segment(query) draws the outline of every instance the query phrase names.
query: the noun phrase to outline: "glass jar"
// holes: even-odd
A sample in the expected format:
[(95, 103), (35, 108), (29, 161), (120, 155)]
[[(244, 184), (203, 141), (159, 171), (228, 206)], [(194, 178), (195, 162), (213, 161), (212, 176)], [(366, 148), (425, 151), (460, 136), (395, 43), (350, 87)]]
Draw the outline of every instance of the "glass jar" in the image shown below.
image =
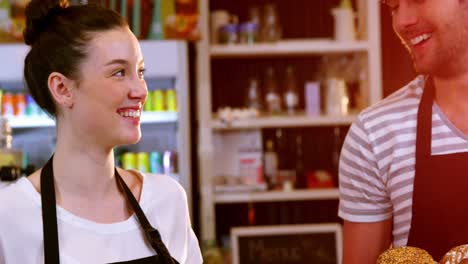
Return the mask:
[(233, 44), (238, 43), (238, 35), (237, 24), (227, 24), (223, 26), (220, 29), (219, 35), (220, 43), (225, 44)]
[(258, 42), (259, 38), (259, 29), (258, 24), (257, 24), (253, 22), (247, 22), (240, 25), (240, 43), (248, 44), (252, 44)]

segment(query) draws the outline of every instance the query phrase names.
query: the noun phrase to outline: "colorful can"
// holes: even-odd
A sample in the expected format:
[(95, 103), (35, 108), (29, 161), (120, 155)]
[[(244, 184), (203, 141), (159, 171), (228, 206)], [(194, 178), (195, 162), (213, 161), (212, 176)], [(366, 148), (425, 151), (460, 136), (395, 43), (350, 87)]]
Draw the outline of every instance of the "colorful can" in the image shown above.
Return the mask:
[(167, 111), (176, 112), (177, 110), (177, 102), (176, 93), (174, 89), (170, 89), (166, 91), (166, 101)]
[(39, 113), (39, 107), (32, 97), (31, 95), (26, 95), (26, 115), (31, 116), (38, 115)]
[(3, 114), (3, 96), (4, 92), (3, 89), (0, 88), (0, 112), (1, 110)]
[(26, 102), (25, 95), (22, 93), (18, 93), (13, 96), (14, 108), (14, 115), (17, 116), (24, 116), (26, 113)]
[(163, 155), (163, 162), (164, 174), (165, 174), (171, 177), (177, 181), (179, 181), (178, 169), (177, 158), (177, 153), (173, 151), (165, 151)]
[(154, 111), (160, 112), (165, 111), (165, 99), (164, 92), (161, 90), (154, 90), (152, 95), (153, 103), (153, 107)]
[(8, 92), (4, 94), (2, 98), (3, 103), (2, 106), (2, 114), (5, 116), (13, 116), (14, 114), (14, 109), (13, 94)]
[(136, 154), (137, 164), (137, 170), (139, 170), (141, 172), (145, 173), (149, 172), (149, 157), (148, 153), (144, 152), (140, 152)]
[(149, 157), (150, 163), (150, 173), (163, 174), (164, 172), (163, 165), (162, 154), (159, 152), (151, 152)]
[(122, 155), (122, 168), (125, 169), (136, 169), (137, 167), (137, 163), (136, 154), (131, 152), (127, 152)]
[(154, 104), (152, 97), (153, 96), (152, 92), (148, 91), (146, 100), (144, 106), (144, 111), (154, 111), (154, 107), (153, 102)]

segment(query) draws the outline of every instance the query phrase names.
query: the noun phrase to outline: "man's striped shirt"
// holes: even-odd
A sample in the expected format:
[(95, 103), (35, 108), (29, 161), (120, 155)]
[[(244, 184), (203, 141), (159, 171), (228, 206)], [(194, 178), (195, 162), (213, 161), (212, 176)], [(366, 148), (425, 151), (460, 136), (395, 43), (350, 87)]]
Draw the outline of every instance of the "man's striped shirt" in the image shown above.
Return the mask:
[[(345, 140), (341, 153), (339, 171), (339, 182), (340, 194), (339, 217), (352, 222), (376, 222), (386, 220), (393, 217), (393, 240), (394, 246), (403, 246), (407, 244), (412, 214), (412, 199), (415, 170), (415, 152), (417, 113), (425, 81), (424, 76), (418, 76), (415, 80), (375, 105), (363, 111), (352, 125)], [(468, 138), (449, 121), (434, 102), (432, 120), (432, 155), (437, 155), (464, 152), (468, 152)]]

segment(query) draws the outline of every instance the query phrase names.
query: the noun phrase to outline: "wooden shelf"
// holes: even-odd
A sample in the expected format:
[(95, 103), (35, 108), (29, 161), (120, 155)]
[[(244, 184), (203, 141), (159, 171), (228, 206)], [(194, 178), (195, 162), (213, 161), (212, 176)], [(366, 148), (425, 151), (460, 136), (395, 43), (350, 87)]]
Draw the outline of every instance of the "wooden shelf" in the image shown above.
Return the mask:
[(270, 202), (293, 201), (316, 200), (328, 200), (339, 199), (339, 190), (336, 188), (331, 188), (329, 189), (309, 189), (305, 190), (283, 191), (252, 192), (240, 193), (231, 193), (215, 194), (215, 202), (218, 204), (239, 203), (252, 202)]
[(263, 116), (256, 118), (237, 120), (227, 123), (216, 119), (212, 121), (212, 128), (219, 131), (226, 130), (236, 130), (255, 129), (266, 128), (289, 127), (323, 126), (344, 125), (350, 125), (355, 119), (357, 115), (337, 116), (308, 116), (304, 114), (300, 114), (296, 115)]
[(212, 45), (210, 49), (211, 57), (216, 58), (241, 57), (285, 56), (315, 54), (340, 53), (363, 52), (368, 51), (369, 45), (367, 41), (345, 42), (339, 42), (327, 39), (305, 39), (303, 40), (285, 40), (274, 43), (244, 44), (218, 45)]
[[(11, 128), (32, 128), (47, 127), (51, 127), (55, 126), (55, 121), (47, 116), (37, 116), (33, 117), (29, 116), (22, 117), (17, 117), (9, 118), (9, 121)], [(177, 122), (178, 118), (177, 112), (142, 112), (141, 122), (142, 124), (159, 123), (166, 123)]]

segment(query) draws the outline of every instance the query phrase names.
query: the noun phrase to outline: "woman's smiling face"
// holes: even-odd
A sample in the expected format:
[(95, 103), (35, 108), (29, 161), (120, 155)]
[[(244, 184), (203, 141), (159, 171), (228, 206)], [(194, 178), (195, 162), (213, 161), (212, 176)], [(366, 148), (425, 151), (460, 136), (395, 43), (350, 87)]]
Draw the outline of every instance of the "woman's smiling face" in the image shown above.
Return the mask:
[(144, 78), (144, 61), (138, 41), (131, 31), (127, 28), (118, 28), (104, 32), (93, 33), (93, 37), (87, 47), (87, 57), (80, 66), (80, 79), (77, 83), (77, 87), (73, 91), (73, 107), (70, 120), (75, 124), (80, 124), (78, 128), (85, 135), (93, 135), (96, 139), (96, 143), (103, 144), (107, 147), (113, 147), (119, 145), (132, 144), (138, 142), (141, 137), (140, 124), (140, 117), (147, 94), (147, 87)]

